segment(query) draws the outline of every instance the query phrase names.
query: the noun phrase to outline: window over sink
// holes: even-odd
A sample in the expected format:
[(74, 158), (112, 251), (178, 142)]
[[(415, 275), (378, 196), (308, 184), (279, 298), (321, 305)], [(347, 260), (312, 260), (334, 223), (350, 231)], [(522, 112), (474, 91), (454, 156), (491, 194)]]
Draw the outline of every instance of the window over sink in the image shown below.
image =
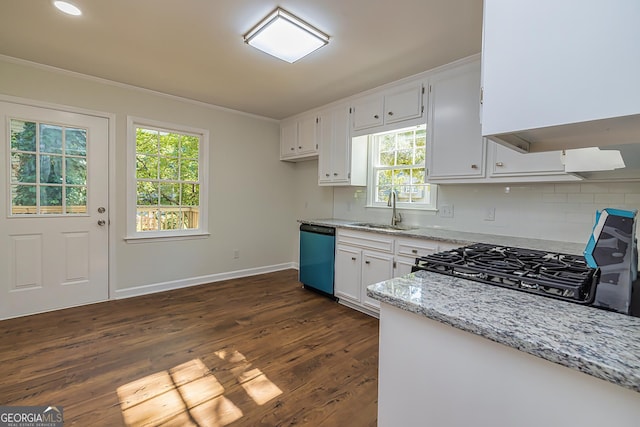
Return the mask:
[(426, 182), (425, 165), (426, 156), (428, 155), (426, 146), (426, 125), (422, 125), (405, 128), (369, 135), (369, 142), (368, 205), (374, 207), (386, 207), (392, 190), (396, 192), (397, 198), (397, 207), (415, 209), (436, 209), (437, 187)]

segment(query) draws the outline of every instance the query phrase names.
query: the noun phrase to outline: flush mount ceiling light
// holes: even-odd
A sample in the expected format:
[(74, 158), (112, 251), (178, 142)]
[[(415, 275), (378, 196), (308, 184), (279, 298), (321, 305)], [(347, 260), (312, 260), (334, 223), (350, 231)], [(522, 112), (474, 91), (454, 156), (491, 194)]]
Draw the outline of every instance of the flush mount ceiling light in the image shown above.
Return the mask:
[(74, 5), (65, 1), (54, 1), (53, 3), (56, 8), (65, 13), (70, 15), (77, 16), (81, 15), (82, 13), (80, 9)]
[(327, 44), (329, 40), (329, 36), (305, 22), (282, 9), (278, 8), (244, 35), (244, 42), (268, 54), (290, 63), (294, 62)]

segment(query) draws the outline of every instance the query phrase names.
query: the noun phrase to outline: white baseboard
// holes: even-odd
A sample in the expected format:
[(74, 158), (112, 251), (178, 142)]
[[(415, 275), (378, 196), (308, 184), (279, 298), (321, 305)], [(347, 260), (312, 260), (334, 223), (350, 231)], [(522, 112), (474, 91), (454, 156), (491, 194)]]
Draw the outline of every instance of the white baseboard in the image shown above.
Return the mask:
[(114, 299), (122, 299), (171, 290), (226, 280), (246, 277), (289, 269), (297, 269), (299, 264), (291, 262), (275, 265), (235, 271), (215, 274), (171, 281), (115, 290), (114, 295)]

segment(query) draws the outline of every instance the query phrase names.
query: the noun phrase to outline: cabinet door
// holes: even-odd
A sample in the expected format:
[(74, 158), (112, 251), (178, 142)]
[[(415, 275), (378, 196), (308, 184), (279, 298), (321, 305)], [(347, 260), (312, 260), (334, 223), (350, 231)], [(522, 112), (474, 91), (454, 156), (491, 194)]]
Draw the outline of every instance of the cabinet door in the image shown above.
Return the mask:
[(394, 277), (401, 277), (411, 273), (412, 268), (415, 264), (415, 258), (407, 257), (396, 257), (395, 262)]
[(336, 250), (335, 269), (335, 279), (334, 290), (335, 296), (349, 300), (359, 304), (361, 300), (361, 267), (362, 253), (360, 250), (346, 246), (338, 245)]
[(294, 119), (293, 121), (283, 122), (280, 129), (281, 133), (281, 158), (295, 156), (297, 151), (296, 149), (297, 143), (297, 123)]
[(350, 181), (351, 165), (351, 152), (350, 148), (351, 142), (349, 128), (349, 120), (348, 107), (342, 106), (332, 111), (333, 133), (332, 172), (332, 179), (335, 184), (348, 184)]
[(640, 57), (638, 53), (640, 2), (624, 0), (577, 2), (549, 0), (522, 1), (484, 0), (483, 53), (483, 135), (492, 135), (614, 117), (628, 116), (640, 113)]
[(384, 103), (384, 122), (387, 124), (398, 122), (410, 119), (419, 118), (423, 112), (423, 87), (421, 82), (413, 83), (403, 85), (393, 89), (385, 96)]
[(535, 174), (553, 174), (564, 173), (564, 165), (562, 164), (560, 151), (555, 151), (523, 154), (511, 149), (495, 143), (490, 142), (489, 148), (493, 150), (492, 162), (490, 166), (490, 172), (491, 176), (510, 175)]
[(430, 100), (431, 106), (428, 126), (430, 138), (428, 155), (429, 175), (429, 181), (439, 178), (455, 178), (484, 177), (485, 149), (485, 142), (482, 136), (479, 118), (480, 68), (479, 60), (454, 69), (443, 72), (432, 77), (430, 85)]
[(351, 143), (349, 135), (349, 112), (348, 107), (343, 105), (338, 107), (323, 111), (319, 115), (319, 131), (318, 135), (319, 153), (319, 185), (348, 185), (350, 182), (350, 147)]
[(362, 302), (364, 306), (378, 310), (380, 307), (380, 301), (367, 297), (366, 292), (367, 286), (379, 282), (391, 279), (393, 276), (393, 256), (389, 254), (385, 254), (381, 253), (364, 251), (362, 258)]
[(380, 93), (355, 100), (352, 105), (352, 126), (355, 131), (382, 125), (384, 120), (383, 113), (383, 106), (384, 98)]
[(318, 184), (331, 184), (333, 177), (333, 153), (335, 149), (334, 147), (333, 134), (333, 118), (330, 111), (324, 111), (319, 114), (318, 129), (318, 156)]
[(317, 138), (317, 124), (318, 120), (316, 115), (301, 118), (298, 122), (298, 131), (297, 154), (300, 155), (317, 152), (318, 147), (316, 142)]

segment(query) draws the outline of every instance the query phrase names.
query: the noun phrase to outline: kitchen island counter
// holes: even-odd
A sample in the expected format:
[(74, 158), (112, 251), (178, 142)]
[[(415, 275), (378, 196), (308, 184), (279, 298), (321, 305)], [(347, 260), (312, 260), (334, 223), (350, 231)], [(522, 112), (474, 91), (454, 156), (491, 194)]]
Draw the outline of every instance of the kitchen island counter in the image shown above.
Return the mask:
[[(585, 425), (609, 424), (619, 416), (640, 419), (640, 319), (594, 308), (435, 273), (422, 271), (372, 285), (367, 288), (367, 295), (381, 302), (379, 421), (382, 427), (390, 415), (415, 407), (416, 401), (406, 407), (399, 407), (412, 400), (415, 392), (398, 390), (402, 381), (413, 381), (424, 398), (429, 396), (438, 401), (419, 408), (418, 412), (434, 414), (435, 425), (458, 425), (475, 420), (476, 425), (513, 425), (563, 425), (557, 413), (564, 407), (569, 411), (578, 411)], [(465, 420), (452, 413), (436, 415), (448, 407), (445, 399), (455, 399), (461, 407), (479, 405), (471, 418)], [(512, 424), (517, 418), (493, 417), (502, 405), (508, 406), (507, 413), (520, 411), (530, 421)], [(412, 425), (412, 417), (407, 415), (404, 425)], [(489, 410), (484, 410), (478, 402), (485, 402)], [(411, 354), (421, 353), (413, 360)]]

